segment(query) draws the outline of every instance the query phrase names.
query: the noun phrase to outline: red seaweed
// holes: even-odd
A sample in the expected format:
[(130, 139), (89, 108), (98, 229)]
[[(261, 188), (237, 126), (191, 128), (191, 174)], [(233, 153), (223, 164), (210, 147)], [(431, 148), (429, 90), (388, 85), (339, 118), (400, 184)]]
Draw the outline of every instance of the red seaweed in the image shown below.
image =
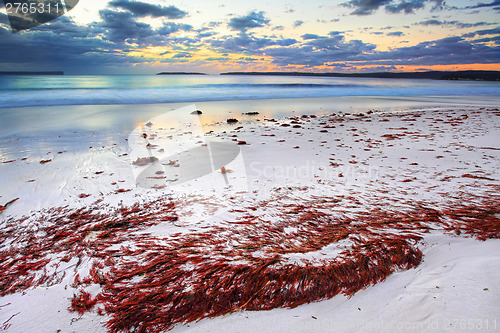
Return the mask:
[[(109, 331), (164, 332), (175, 325), (243, 310), (266, 310), (282, 307), (292, 308), (303, 304), (330, 298), (340, 293), (350, 297), (358, 291), (383, 280), (396, 270), (416, 268), (423, 257), (417, 245), (429, 229), (475, 237), (481, 240), (500, 237), (500, 196), (493, 194), (483, 197), (462, 194), (448, 204), (433, 205), (421, 202), (405, 203), (407, 208), (394, 211), (381, 202), (364, 211), (351, 212), (335, 210), (340, 204), (361, 206), (359, 198), (353, 196), (298, 198), (253, 203), (247, 207), (243, 202), (231, 211), (234, 217), (225, 224), (168, 236), (157, 236), (139, 231), (158, 224), (177, 222), (175, 203), (165, 198), (118, 209), (101, 210), (97, 205), (78, 209), (61, 207), (42, 212), (32, 222), (37, 228), (28, 227), (24, 220), (9, 219), (0, 233), (1, 248), (0, 255), (0, 296), (39, 286), (60, 283), (63, 276), (54, 266), (75, 259), (77, 269), (84, 261), (90, 268), (83, 279), (76, 270), (72, 287), (79, 288), (89, 285), (100, 285), (100, 291), (94, 299), (82, 289), (73, 298), (68, 310), (83, 313), (100, 304), (99, 312), (110, 316), (106, 324)], [(324, 259), (290, 260), (288, 254), (311, 253), (340, 242), (346, 245), (338, 255)], [(203, 198), (193, 198), (177, 202), (182, 207), (208, 200)], [(264, 212), (271, 210), (277, 218), (269, 221)], [(492, 186), (492, 193), (498, 193), (498, 186)]]
[(91, 295), (87, 292), (83, 290), (81, 290), (79, 294), (80, 295), (74, 295), (71, 301), (71, 306), (67, 309), (71, 312), (77, 312), (80, 314), (82, 314), (88, 311), (90, 311), (97, 302), (97, 298), (92, 299)]

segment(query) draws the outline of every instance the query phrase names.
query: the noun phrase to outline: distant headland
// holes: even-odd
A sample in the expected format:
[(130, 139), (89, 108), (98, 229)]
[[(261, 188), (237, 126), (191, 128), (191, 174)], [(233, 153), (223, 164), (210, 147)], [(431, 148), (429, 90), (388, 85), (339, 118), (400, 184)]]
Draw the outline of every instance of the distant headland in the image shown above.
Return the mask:
[(155, 75), (207, 75), (206, 73), (196, 72), (160, 72)]
[(437, 71), (415, 72), (384, 72), (362, 73), (323, 73), (301, 72), (232, 72), (222, 73), (219, 75), (258, 75), (281, 76), (302, 76), (325, 77), (349, 77), (372, 78), (384, 78), (417, 79), (451, 80), (467, 80), (490, 81), (500, 81), (500, 71), (479, 71), (472, 70), (468, 71)]
[(64, 75), (64, 72), (62, 71), (0, 71), (0, 75)]

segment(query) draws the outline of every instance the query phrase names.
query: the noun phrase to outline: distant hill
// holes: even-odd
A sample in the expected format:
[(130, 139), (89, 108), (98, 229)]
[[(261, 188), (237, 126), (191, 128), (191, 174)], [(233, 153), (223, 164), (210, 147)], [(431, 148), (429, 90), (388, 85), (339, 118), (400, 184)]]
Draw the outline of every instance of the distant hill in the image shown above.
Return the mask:
[(299, 72), (234, 72), (222, 73), (219, 75), (260, 75), (283, 76), (302, 76), (325, 77), (354, 77), (377, 78), (390, 78), (413, 79), (424, 79), (447, 80), (470, 80), (493, 81), (500, 81), (500, 71), (474, 71), (438, 71), (416, 72), (385, 72), (363, 73), (321, 73)]
[(64, 72), (62, 71), (0, 71), (0, 75), (64, 75)]
[(194, 72), (160, 72), (155, 75), (207, 75), (206, 73)]

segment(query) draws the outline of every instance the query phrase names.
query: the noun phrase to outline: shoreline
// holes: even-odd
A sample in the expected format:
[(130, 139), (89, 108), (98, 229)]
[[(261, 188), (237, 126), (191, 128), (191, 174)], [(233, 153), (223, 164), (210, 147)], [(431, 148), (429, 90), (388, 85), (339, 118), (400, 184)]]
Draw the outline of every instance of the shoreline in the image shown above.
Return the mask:
[[(319, 231), (311, 224), (300, 225), (302, 215), (309, 207), (313, 221), (328, 223), (339, 218), (371, 219), (365, 212), (397, 214), (408, 212), (413, 219), (420, 216), (411, 210), (420, 205), (452, 217), (457, 206), (464, 204), (480, 205), (485, 199), (498, 200), (495, 189), (500, 186), (498, 168), (500, 148), (494, 139), (500, 136), (500, 111), (496, 108), (467, 107), (419, 110), (376, 110), (370, 113), (354, 110), (334, 111), (339, 105), (324, 109), (302, 100), (302, 106), (311, 110), (280, 115), (280, 111), (269, 112), (258, 103), (235, 109), (233, 105), (197, 104), (203, 115), (172, 118), (165, 105), (149, 110), (151, 126), (128, 137), (128, 146), (115, 136), (95, 147), (60, 153), (53, 150), (48, 155), (40, 145), (38, 155), (2, 164), (2, 200), (17, 196), (21, 198), (0, 214), (2, 224), (34, 211), (31, 217), (10, 231), (15, 235), (35, 220), (41, 228), (51, 220), (45, 209), (67, 205), (70, 210), (88, 206), (104, 214), (139, 203), (149, 204), (158, 200), (176, 200), (176, 220), (131, 230), (119, 229), (116, 237), (123, 233), (141, 245), (140, 235), (150, 234), (175, 242), (211, 232), (220, 237), (229, 254), (243, 261), (267, 255), (242, 242), (253, 233), (269, 232), (261, 239), (282, 240), (262, 247), (281, 256), (284, 265), (307, 267), (307, 260), (321, 266), (321, 260), (336, 260), (340, 252), (355, 249), (356, 239), (348, 237), (325, 246), (305, 237)], [(415, 267), (397, 268), (382, 282), (366, 285), (350, 298), (341, 295), (295, 308), (256, 312), (241, 311), (245, 303), (234, 307), (239, 310), (226, 316), (175, 326), (173, 332), (210, 330), (217, 326), (224, 332), (231, 332), (237, 327), (250, 331), (272, 322), (283, 325), (279, 331), (307, 331), (314, 327), (321, 331), (370, 331), (376, 321), (417, 323), (409, 331), (433, 331), (433, 323), (438, 321), (440, 332), (447, 329), (445, 320), (462, 319), (494, 320), (498, 309), (498, 256), (499, 240), (491, 239), (481, 242), (469, 237), (485, 231), (472, 231), (465, 225), (436, 220), (418, 227), (398, 214), (401, 219), (389, 230), (373, 225), (374, 234), (358, 229), (367, 237), (385, 237), (388, 233), (403, 237), (406, 247), (423, 252), (423, 262)], [(100, 322), (110, 319), (114, 311), (101, 318), (94, 307), (74, 323), (71, 319), (77, 315), (66, 311), (73, 294), (86, 289), (94, 298), (102, 287), (98, 283), (78, 284), (74, 278), (77, 271), (85, 279), (98, 257), (84, 257), (82, 266), (75, 268), (76, 257), (60, 267), (68, 275), (54, 285), (27, 289), (25, 297), (19, 292), (1, 297), (4, 303), (11, 303), (0, 314), (1, 323), (20, 311), (10, 322), (12, 331), (30, 331), (37, 327), (106, 331)], [(143, 170), (129, 164), (144, 153), (140, 151), (135, 155), (131, 139), (139, 137), (145, 132), (155, 146), (151, 153), (168, 162), (170, 155), (159, 152), (178, 145), (178, 167), (166, 164), (163, 175), (168, 179), (188, 169), (182, 152), (211, 141), (223, 142), (239, 148), (239, 157), (227, 165), (228, 173), (212, 172), (217, 181), (225, 177), (234, 188), (210, 188), (209, 174), (162, 190), (136, 187), (133, 170)], [(279, 246), (290, 246), (294, 234), (299, 246), (312, 246), (306, 251), (297, 250), (282, 253)], [(156, 111), (163, 111), (167, 122), (178, 119), (179, 125), (170, 133)], [(81, 240), (86, 247), (101, 240), (92, 233)], [(242, 119), (235, 125), (222, 124), (231, 113)], [(281, 220), (289, 221), (281, 232), (267, 230), (267, 226), (278, 226)], [(346, 317), (361, 325), (354, 328), (339, 326)], [(201, 242), (199, 247), (190, 250), (212, 253), (211, 245)], [(462, 294), (472, 298), (465, 318)], [(302, 209), (291, 215), (286, 209), (287, 205), (297, 205)], [(240, 116), (244, 107), (246, 111), (263, 111), (256, 116)], [(36, 305), (31, 309), (23, 305), (28, 297)], [(200, 123), (181, 123), (192, 118), (200, 119)], [(405, 238), (412, 233), (418, 235), (417, 241)], [(41, 305), (50, 303), (58, 305), (47, 309)], [(248, 186), (243, 194), (237, 185)], [(275, 106), (286, 106), (284, 101), (277, 101)], [(329, 209), (321, 208), (327, 202)]]

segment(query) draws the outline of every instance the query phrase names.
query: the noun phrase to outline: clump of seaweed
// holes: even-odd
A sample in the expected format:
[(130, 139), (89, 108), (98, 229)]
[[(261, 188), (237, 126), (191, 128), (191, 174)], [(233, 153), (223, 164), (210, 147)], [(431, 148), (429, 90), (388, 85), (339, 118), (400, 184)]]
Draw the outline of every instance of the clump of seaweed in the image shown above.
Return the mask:
[(80, 314), (82, 314), (86, 312), (91, 310), (97, 302), (97, 298), (92, 299), (91, 294), (83, 290), (82, 289), (78, 295), (74, 295), (71, 301), (71, 306), (67, 309), (71, 312), (77, 312)]
[[(69, 310), (84, 313), (100, 302), (109, 317), (106, 325), (110, 332), (132, 331), (143, 332), (162, 332), (176, 325), (242, 310), (266, 310), (282, 307), (292, 308), (307, 303), (330, 298), (340, 293), (349, 296), (386, 278), (396, 270), (416, 268), (423, 258), (418, 246), (425, 232), (435, 230), (473, 236), (481, 240), (500, 237), (500, 197), (496, 186), (486, 197), (462, 196), (448, 205), (417, 202), (404, 203), (406, 208), (394, 211), (381, 201), (367, 210), (343, 211), (339, 206), (360, 205), (359, 199), (350, 196), (328, 197), (288, 198), (284, 196), (272, 201), (263, 201), (246, 206), (244, 202), (230, 212), (235, 217), (220, 224), (186, 233), (155, 235), (145, 232), (147, 228), (163, 223), (173, 223), (178, 220), (174, 202), (166, 198), (122, 208), (103, 211), (97, 205), (79, 209), (55, 208), (39, 213), (33, 221), (11, 219), (4, 222), (0, 235), (0, 296), (39, 286), (60, 283), (66, 272), (56, 268), (63, 263), (78, 258), (77, 267), (83, 261), (91, 266), (83, 278), (75, 272), (73, 287), (81, 290), (72, 298)], [(329, 257), (313, 255), (331, 244), (342, 244), (341, 250)], [(81, 288), (90, 285), (99, 285), (100, 291), (94, 299)], [(306, 259), (291, 259), (290, 254), (312, 254)]]

